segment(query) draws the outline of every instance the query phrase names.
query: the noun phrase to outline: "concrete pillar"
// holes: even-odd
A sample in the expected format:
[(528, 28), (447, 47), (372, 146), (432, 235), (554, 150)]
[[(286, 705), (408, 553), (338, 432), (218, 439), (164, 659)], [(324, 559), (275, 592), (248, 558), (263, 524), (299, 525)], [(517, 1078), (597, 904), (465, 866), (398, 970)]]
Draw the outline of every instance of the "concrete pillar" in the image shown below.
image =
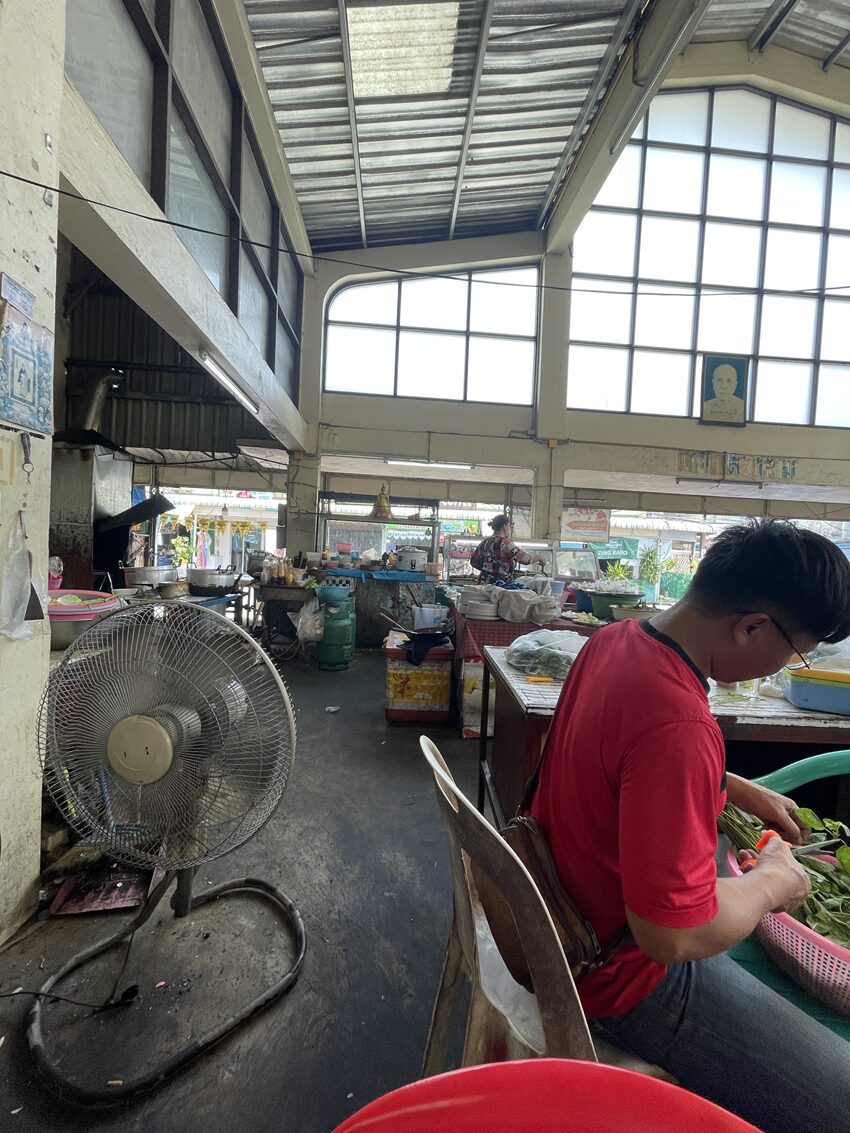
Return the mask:
[(567, 448), (565, 444), (559, 444), (553, 437), (546, 448), (541, 448), (541, 461), (535, 472), (535, 480), (532, 492), (532, 535), (533, 539), (560, 540), (564, 492), (564, 476)]
[[(41, 778), (35, 743), (37, 707), (48, 669), (49, 628), (47, 621), (34, 623), (34, 637), (20, 642), (0, 636), (0, 776), (4, 785), (0, 800), (0, 942), (14, 932), (36, 907), (39, 871)], [(53, 186), (59, 183), (58, 149), (61, 144), (60, 112), (63, 86), (65, 5), (54, 0), (6, 0), (0, 7), (0, 91), (4, 108), (0, 116), (0, 168)], [(58, 199), (36, 187), (3, 177), (0, 195), (0, 268), (35, 295), (35, 322), (54, 329)], [(0, 439), (9, 481), (0, 488), (0, 543), (2, 548), (19, 509), (25, 507), (29, 549), (45, 578), (47, 571), (51, 438), (32, 440), (33, 471), (29, 484), (22, 470), (19, 434), (9, 432)]]
[(542, 289), (538, 377), (538, 395), (536, 415), (536, 434), (541, 439), (565, 439), (567, 435), (566, 390), (566, 359), (569, 340), (570, 289), (572, 278), (572, 257), (567, 253), (547, 253), (542, 260)]
[(317, 549), (318, 535), (318, 496), (320, 480), (320, 462), (318, 456), (294, 453), (290, 457), (287, 473), (287, 504), (286, 549), (288, 557), (293, 557), (300, 551), (312, 551)]

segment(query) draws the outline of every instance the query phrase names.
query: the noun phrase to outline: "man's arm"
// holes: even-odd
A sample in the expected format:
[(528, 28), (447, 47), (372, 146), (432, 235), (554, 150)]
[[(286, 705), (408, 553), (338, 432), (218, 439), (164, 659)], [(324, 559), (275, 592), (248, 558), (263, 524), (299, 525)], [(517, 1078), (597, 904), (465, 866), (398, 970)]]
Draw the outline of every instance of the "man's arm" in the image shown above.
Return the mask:
[(630, 930), (639, 947), (656, 962), (668, 964), (705, 958), (721, 953), (750, 934), (765, 913), (779, 909), (790, 911), (802, 904), (810, 889), (809, 877), (781, 841), (775, 838), (771, 840), (759, 856), (755, 868), (739, 877), (721, 878), (716, 883), (718, 910), (710, 922), (690, 928), (672, 928), (655, 924), (638, 916), (627, 908), (626, 913)]
[(727, 777), (727, 797), (730, 802), (747, 812), (754, 815), (766, 824), (779, 830), (783, 837), (795, 844), (800, 844), (810, 832), (796, 818), (793, 813), (797, 805), (794, 800), (765, 787), (728, 772)]

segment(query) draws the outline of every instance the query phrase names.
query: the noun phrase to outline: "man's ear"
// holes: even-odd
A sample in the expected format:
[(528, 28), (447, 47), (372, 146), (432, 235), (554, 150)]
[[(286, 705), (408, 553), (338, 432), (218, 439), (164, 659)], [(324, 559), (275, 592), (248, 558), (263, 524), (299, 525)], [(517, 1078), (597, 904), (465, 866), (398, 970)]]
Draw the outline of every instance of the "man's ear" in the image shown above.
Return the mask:
[(733, 623), (732, 630), (733, 637), (740, 643), (744, 643), (754, 635), (763, 631), (765, 627), (770, 624), (770, 618), (764, 613), (751, 613), (739, 617), (737, 621)]

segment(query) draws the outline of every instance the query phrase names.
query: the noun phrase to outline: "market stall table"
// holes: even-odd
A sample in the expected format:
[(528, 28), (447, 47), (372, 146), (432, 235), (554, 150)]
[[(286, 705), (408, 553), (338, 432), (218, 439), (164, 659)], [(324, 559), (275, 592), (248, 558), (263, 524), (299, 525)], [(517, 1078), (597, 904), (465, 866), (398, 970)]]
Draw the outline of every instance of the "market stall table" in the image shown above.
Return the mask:
[[(486, 791), (498, 826), (504, 825), (506, 815), (511, 816), (521, 800), (526, 783), (541, 752), (564, 681), (539, 682), (530, 680), (526, 674), (512, 667), (506, 660), (506, 646), (485, 646), (483, 650), (484, 669), (479, 747), (479, 776), (478, 809), (483, 812)], [(492, 760), (487, 760), (487, 724), (491, 675), (497, 689)]]
[(458, 694), (462, 723), (462, 733), (465, 738), (480, 738), (480, 706), (477, 702), (477, 691), (483, 681), (483, 650), (485, 646), (507, 646), (520, 637), (541, 630), (570, 631), (587, 638), (603, 627), (577, 623), (570, 619), (561, 617), (542, 625), (532, 622), (510, 622), (500, 619), (471, 619), (460, 613), (455, 605), (453, 617), (455, 622), (455, 658)]
[[(224, 615), (228, 606), (233, 606), (235, 623), (241, 625), (243, 620), (242, 609), (243, 597), (242, 592), (210, 596), (202, 596), (186, 595), (177, 600), (213, 609)], [(165, 601), (161, 599), (154, 599), (147, 597), (132, 597), (125, 600), (132, 605), (147, 603), (154, 601)]]
[[(487, 794), (498, 824), (514, 813), (541, 751), (564, 682), (541, 683), (529, 682), (526, 675), (507, 664), (505, 647), (485, 646), (483, 650), (484, 668), (479, 745), (479, 779), (478, 806), (481, 811)], [(726, 740), (770, 744), (776, 747), (775, 766), (789, 762), (789, 754), (782, 745), (817, 745), (821, 751), (850, 747), (850, 717), (799, 709), (783, 699), (762, 696), (751, 697), (712, 687), (709, 704)], [(486, 724), (489, 707), (491, 677), (498, 691), (492, 751), (488, 760)], [(836, 812), (840, 818), (845, 808), (840, 804)]]
[(850, 717), (798, 708), (783, 698), (764, 696), (748, 696), (718, 687), (713, 682), (708, 704), (727, 741), (801, 743), (822, 745), (823, 750), (844, 748), (850, 745)]
[(293, 640), (296, 636), (295, 627), (288, 617), (289, 612), (298, 611), (314, 593), (312, 589), (291, 585), (255, 582), (253, 586), (254, 600), (258, 616), (262, 617), (262, 640), (265, 647), (270, 647), (272, 634), (276, 633)]
[(386, 624), (381, 613), (388, 613), (403, 626), (412, 628), (413, 622), (409, 610), (412, 603), (411, 589), (422, 604), (432, 604), (435, 600), (436, 580), (421, 572), (394, 570), (360, 570), (333, 567), (327, 571), (329, 581), (341, 577), (353, 579), (357, 613), (356, 641), (359, 647), (373, 647), (381, 645), (386, 635)]

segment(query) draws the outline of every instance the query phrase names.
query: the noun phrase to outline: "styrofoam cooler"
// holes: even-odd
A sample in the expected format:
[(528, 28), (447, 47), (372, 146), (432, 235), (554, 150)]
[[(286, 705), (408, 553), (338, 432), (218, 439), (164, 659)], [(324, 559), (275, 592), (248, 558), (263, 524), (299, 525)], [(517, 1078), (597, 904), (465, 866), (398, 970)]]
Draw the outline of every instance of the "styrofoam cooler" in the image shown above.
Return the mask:
[(446, 720), (449, 715), (451, 699), (451, 681), (454, 647), (450, 644), (432, 647), (420, 665), (416, 666), (406, 661), (407, 645), (402, 642), (403, 635), (392, 631), (385, 640), (386, 673), (385, 716), (388, 721), (426, 724)]
[[(464, 659), (461, 666), (461, 682), (460, 699), (462, 719), (462, 738), (480, 738), (481, 709), (483, 690), (483, 661)], [(496, 693), (495, 682), (491, 680), (489, 693), (488, 714), (488, 737), (493, 736)]]

